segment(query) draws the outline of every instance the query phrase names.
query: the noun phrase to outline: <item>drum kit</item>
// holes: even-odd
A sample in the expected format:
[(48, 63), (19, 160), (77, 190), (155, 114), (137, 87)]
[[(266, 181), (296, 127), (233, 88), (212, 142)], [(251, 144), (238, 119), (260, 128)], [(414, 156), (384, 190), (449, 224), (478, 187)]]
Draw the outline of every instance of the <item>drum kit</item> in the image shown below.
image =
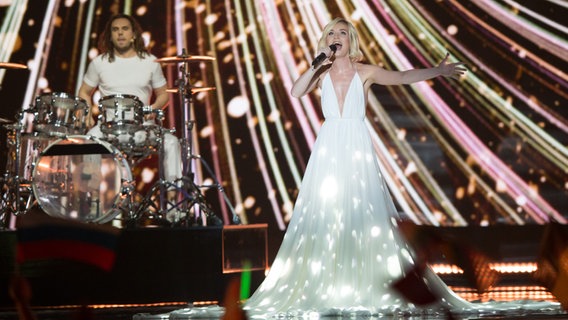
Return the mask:
[[(100, 114), (98, 120), (103, 136), (99, 138), (88, 134), (85, 120), (90, 116), (88, 102), (78, 97), (60, 92), (40, 94), (30, 107), (21, 111), (14, 120), (0, 118), (0, 125), (7, 133), (8, 152), (5, 172), (1, 179), (2, 191), (0, 202), (0, 229), (10, 227), (11, 218), (27, 212), (36, 204), (48, 215), (92, 223), (111, 223), (124, 227), (143, 225), (149, 220), (157, 219), (162, 225), (183, 226), (222, 224), (205, 198), (202, 189), (215, 188), (220, 192), (232, 214), (233, 223), (240, 224), (239, 218), (219, 182), (203, 158), (193, 153), (192, 131), (195, 123), (190, 118), (194, 94), (214, 90), (214, 87), (195, 87), (191, 84), (189, 65), (196, 62), (213, 61), (212, 57), (188, 55), (184, 52), (179, 56), (156, 59), (157, 63), (178, 63), (181, 77), (176, 82), (176, 88), (167, 90), (178, 94), (184, 122), (183, 129), (179, 138), (182, 149), (182, 178), (170, 182), (164, 178), (164, 134), (175, 131), (162, 127), (163, 111), (144, 106), (137, 97), (129, 95), (117, 95), (102, 97), (98, 102)], [(144, 196), (136, 193), (132, 169), (140, 160), (154, 154), (158, 156), (159, 178)], [(193, 169), (195, 161), (199, 161), (212, 177), (214, 185), (198, 185)], [(27, 69), (26, 66), (13, 63), (0, 63), (0, 68), (11, 69)], [(33, 116), (31, 132), (24, 132), (24, 119), (27, 114)], [(154, 114), (155, 124), (150, 125), (143, 119)], [(172, 211), (176, 213), (176, 220), (166, 219)], [(144, 139), (135, 139), (142, 132)]]

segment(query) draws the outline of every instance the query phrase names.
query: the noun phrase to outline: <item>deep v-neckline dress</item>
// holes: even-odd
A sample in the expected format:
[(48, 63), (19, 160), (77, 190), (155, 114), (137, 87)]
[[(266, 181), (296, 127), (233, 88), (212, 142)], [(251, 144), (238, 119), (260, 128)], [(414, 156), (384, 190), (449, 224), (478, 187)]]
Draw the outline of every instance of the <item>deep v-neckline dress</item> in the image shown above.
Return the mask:
[[(362, 81), (357, 71), (352, 79), (341, 112), (330, 75), (325, 75), (322, 83), (321, 100), (325, 120), (319, 132), (302, 181), (292, 217), (278, 253), (265, 280), (244, 306), (251, 317), (306, 315), (313, 312), (322, 315), (340, 315), (345, 313), (360, 312), (373, 314), (413, 309), (413, 305), (405, 301), (392, 287), (393, 282), (399, 279), (414, 266), (413, 254), (396, 230), (394, 221), (398, 215), (379, 168), (378, 161), (365, 122), (365, 95)], [(460, 309), (469, 308), (470, 304), (456, 295), (428, 268), (427, 275), (432, 288), (439, 291), (444, 298), (442, 304)]]

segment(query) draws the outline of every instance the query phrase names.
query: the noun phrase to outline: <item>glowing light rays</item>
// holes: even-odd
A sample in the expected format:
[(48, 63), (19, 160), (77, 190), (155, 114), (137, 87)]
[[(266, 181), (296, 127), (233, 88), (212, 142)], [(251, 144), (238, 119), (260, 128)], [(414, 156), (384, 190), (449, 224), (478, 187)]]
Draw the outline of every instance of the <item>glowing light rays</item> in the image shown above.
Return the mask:
[[(233, 198), (238, 207), (234, 209), (244, 224), (248, 223), (246, 214), (242, 214), (246, 206), (242, 205), (244, 201), (240, 186), (238, 182), (238, 174), (235, 165), (235, 157), (231, 147), (231, 137), (228, 128), (228, 122), (226, 108), (223, 98), (223, 85), (222, 78), (220, 75), (218, 64), (212, 64), (214, 79), (219, 106), (218, 110), (220, 121), (218, 129), (222, 131), (222, 141), (226, 154), (227, 158), (225, 162), (229, 169), (230, 185), (233, 190)], [(212, 35), (216, 33), (213, 30), (212, 24), (208, 24), (208, 33)], [(215, 37), (210, 37), (208, 39), (211, 43), (211, 47), (215, 48)], [(217, 61), (220, 61), (214, 49), (212, 52)], [(210, 14), (211, 5), (207, 5), (207, 14)], [(218, 163), (222, 162), (221, 159), (216, 159)], [(223, 179), (218, 177), (221, 182)]]
[[(436, 225), (455, 225), (505, 223), (542, 223), (553, 217), (559, 221), (567, 221), (561, 198), (568, 196), (568, 119), (565, 112), (568, 84), (566, 26), (539, 13), (529, 3), (485, 1), (462, 2), (453, 0), (428, 2), (409, 0), (338, 1), (306, 0), (255, 1), (251, 0), (209, 0), (202, 2), (175, 0), (162, 3), (125, 1), (122, 8), (145, 20), (151, 9), (169, 4), (167, 26), (142, 22), (144, 29), (149, 28), (155, 43), (165, 43), (162, 47), (154, 47), (156, 53), (179, 54), (182, 48), (191, 48), (189, 53), (215, 56), (216, 62), (199, 69), (203, 86), (216, 86), (216, 91), (199, 98), (200, 132), (193, 139), (197, 153), (203, 150), (207, 162), (213, 163), (214, 172), (232, 192), (230, 196), (243, 222), (267, 221), (285, 229), (309, 153), (322, 122), (318, 90), (300, 99), (290, 96), (290, 89), (300, 74), (309, 67), (324, 25), (333, 17), (342, 16), (354, 22), (361, 39), (361, 48), (368, 62), (399, 70), (435, 65), (448, 52), (456, 59), (465, 61), (469, 70), (467, 76), (457, 81), (439, 79), (404, 87), (375, 88), (370, 92), (367, 124), (386, 180), (400, 208), (415, 222)], [(75, 70), (59, 70), (58, 74), (44, 66), (57, 54), (52, 23), (61, 11), (60, 1), (50, 0), (38, 29), (36, 50), (29, 57), (30, 74), (24, 104), (28, 106), (41, 87), (57, 81), (74, 81), (78, 89), (89, 55), (89, 45), (102, 1), (73, 1), (70, 6), (85, 6), (83, 16), (75, 25), (82, 27), (77, 46)], [(228, 110), (236, 96), (247, 100), (248, 107), (238, 115)], [(499, 27), (479, 16), (479, 12), (507, 21), (515, 28)], [(513, 144), (511, 154), (502, 154), (499, 149), (506, 142)], [(479, 45), (470, 43), (471, 39), (484, 41), (485, 51), (479, 53)], [(6, 19), (2, 26), (3, 41), (14, 41), (6, 37), (11, 31), (5, 28)], [(200, 164), (196, 164), (197, 179), (206, 179)], [(14, 0), (13, 5), (25, 9), (26, 0)], [(6, 60), (11, 42), (0, 49)], [(562, 2), (547, 1), (553, 8), (565, 6)], [(173, 114), (168, 114), (170, 121), (181, 121)], [(499, 65), (500, 60), (509, 63), (509, 68)], [(521, 77), (536, 89), (518, 81)], [(13, 14), (12, 28), (19, 18)], [(74, 45), (69, 45), (64, 48), (72, 52)], [(476, 220), (482, 214), (490, 217)], [(77, 77), (64, 77), (71, 72)], [(172, 35), (163, 29), (172, 28)]]
[[(544, 30), (523, 17), (508, 10), (498, 2), (473, 0), (472, 2), (484, 10), (487, 14), (491, 15), (497, 19), (503, 21), (510, 29), (537, 44), (549, 52), (565, 60), (568, 58), (568, 44), (565, 39), (562, 39)], [(568, 36), (568, 28), (530, 10), (516, 2), (509, 0), (503, 1), (512, 7), (538, 20), (542, 23), (551, 26)]]
[[(27, 7), (28, 1), (22, 0), (13, 0), (8, 9), (4, 17), (0, 30), (0, 61), (5, 62), (9, 62), (13, 51), (14, 50), (18, 40), (18, 33), (22, 24), (25, 11)], [(0, 68), (0, 82), (1, 84), (6, 70)]]
[[(455, 140), (460, 142), (470, 155), (485, 154), (484, 158), (477, 158), (484, 172), (491, 172), (494, 180), (503, 182), (508, 186), (504, 190), (514, 199), (525, 199), (516, 203), (526, 209), (538, 223), (546, 221), (550, 215), (563, 220), (562, 216), (541, 198), (533, 193), (531, 188), (525, 183), (478, 140), (465, 123), (461, 122), (439, 96), (426, 85), (411, 86), (429, 109), (435, 113), (442, 124), (447, 125), (446, 130), (455, 136)], [(372, 38), (364, 38), (362, 42), (378, 41), (380, 47), (394, 64), (395, 68), (404, 70), (413, 67), (397, 47), (399, 43), (388, 41), (392, 37), (375, 17), (370, 15), (371, 10), (364, 1), (352, 1), (353, 7), (349, 7), (341, 1), (336, 3), (344, 13), (353, 12), (351, 18), (356, 16), (361, 18), (359, 27), (369, 31)], [(563, 156), (557, 153), (563, 153), (565, 148), (529, 119), (498, 96), (493, 95), (502, 102), (494, 101), (491, 105), (484, 103), (487, 108), (501, 107), (501, 114), (513, 115), (516, 120), (506, 123), (514, 123), (524, 128), (521, 136), (560, 167), (563, 165)], [(400, 22), (410, 17), (411, 21), (406, 23), (416, 25), (412, 34), (400, 35), (403, 42), (409, 39), (414, 45), (418, 44), (416, 53), (420, 52), (423, 55), (414, 57), (423, 61), (432, 59), (424, 55), (430, 53), (433, 46), (441, 49), (450, 45), (442, 34), (445, 30), (436, 24), (428, 26), (427, 19), (421, 18), (407, 2), (392, 2), (404, 8), (401, 12), (409, 12), (407, 16), (402, 16)], [(434, 193), (456, 222), (467, 223), (453, 207), (445, 205), (450, 202), (437, 184), (429, 182), (428, 176), (423, 176), (424, 183)], [(314, 17), (320, 15), (328, 15), (325, 6), (314, 8), (315, 4), (311, 2), (313, 13), (308, 12), (302, 1), (299, 5), (302, 17)], [(522, 223), (522, 219), (517, 214), (515, 209), (509, 207), (505, 201), (495, 201), (501, 212), (506, 213), (517, 223)], [(434, 214), (428, 209), (419, 203), (417, 193), (412, 192), (415, 204), (405, 207), (409, 208), (418, 205), (420, 214), (429, 214), (428, 222), (432, 223)], [(411, 160), (422, 168), (427, 168), (400, 145), (397, 153)], [(383, 11), (386, 20), (390, 17), (386, 10), (392, 14), (394, 10), (388, 8), (385, 2), (374, 2), (376, 6), (375, 10)], [(489, 200), (497, 195), (478, 177), (479, 184), (485, 188), (485, 195)], [(467, 90), (472, 90), (466, 100), (471, 102), (471, 97), (476, 96), (474, 86), (466, 85)], [(382, 159), (393, 166), (395, 161), (387, 155), (381, 153)], [(454, 155), (455, 162), (465, 168), (470, 165)], [(473, 75), (467, 77), (465, 81), (483, 83)], [(453, 153), (448, 142), (438, 141), (444, 144), (446, 152)], [(400, 170), (396, 170), (397, 179), (389, 178), (388, 181), (397, 181), (401, 176)], [(451, 86), (447, 86), (447, 90), (458, 96), (460, 95)], [(309, 56), (308, 48), (302, 44), (304, 55)], [(313, 38), (309, 40), (316, 44), (317, 36), (312, 32)], [(305, 98), (301, 102), (309, 104), (312, 100)], [(307, 20), (304, 25), (312, 26), (311, 20)], [(472, 171), (467, 169), (469, 175), (478, 176)], [(560, 162), (554, 162), (554, 157), (559, 157)], [(363, 44), (364, 49), (367, 53), (370, 49)], [(525, 101), (531, 101), (526, 97), (520, 96)], [(416, 35), (420, 37), (420, 41), (415, 40)], [(549, 113), (546, 119), (553, 119)], [(281, 76), (289, 76), (290, 73), (285, 73)], [(423, 116), (423, 121), (427, 122), (427, 118)], [(546, 114), (541, 107), (540, 112)], [(475, 140), (475, 144), (467, 144)], [(317, 29), (311, 26), (309, 30)], [(489, 89), (487, 93), (494, 94)], [(428, 48), (421, 46), (428, 44)], [(396, 24), (390, 26), (396, 28)]]

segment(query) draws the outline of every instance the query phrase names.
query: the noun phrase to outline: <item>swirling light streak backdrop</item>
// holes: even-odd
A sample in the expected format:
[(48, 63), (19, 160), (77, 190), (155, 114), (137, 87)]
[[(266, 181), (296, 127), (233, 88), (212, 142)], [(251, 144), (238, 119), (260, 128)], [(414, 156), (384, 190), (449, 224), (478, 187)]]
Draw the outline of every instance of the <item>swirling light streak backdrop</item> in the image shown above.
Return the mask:
[[(7, 72), (1, 84), (18, 82), (23, 95), (7, 97), (14, 109), (25, 108), (40, 92), (77, 91), (86, 64), (95, 54), (96, 35), (114, 12), (124, 11), (132, 13), (147, 31), (144, 39), (157, 57), (177, 55), (185, 48), (189, 54), (214, 56), (216, 62), (191, 65), (193, 85), (217, 87), (215, 91), (196, 95), (191, 115), (196, 125), (193, 137), (196, 152), (212, 167), (244, 223), (266, 222), (280, 229), (286, 228), (310, 151), (322, 121), (318, 90), (299, 100), (289, 94), (294, 80), (311, 64), (323, 26), (332, 18), (342, 16), (353, 22), (358, 30), (366, 61), (389, 69), (402, 70), (436, 65), (448, 51), (452, 59), (465, 62), (470, 72), (459, 80), (437, 79), (408, 86), (373, 87), (369, 99), (368, 124), (384, 174), (400, 210), (417, 223), (448, 226), (541, 223), (553, 219), (565, 223), (568, 216), (568, 166), (567, 67), (568, 53), (567, 28), (562, 24), (568, 8), (560, 2), (547, 0), (543, 7), (530, 1), (393, 1), (389, 0), (315, 1), (192, 0), (138, 1), (49, 1), (40, 5), (15, 0), (1, 5), (2, 26), (2, 58), (28, 65), (31, 72), (23, 77)], [(180, 98), (172, 93), (166, 125), (182, 130)], [(207, 199), (228, 224), (231, 218), (216, 189), (204, 189)], [(164, 65), (170, 87), (174, 87), (180, 71), (175, 65)], [(208, 183), (212, 178), (199, 162), (195, 162), (196, 179)], [(7, 36), (18, 33), (17, 41)]]

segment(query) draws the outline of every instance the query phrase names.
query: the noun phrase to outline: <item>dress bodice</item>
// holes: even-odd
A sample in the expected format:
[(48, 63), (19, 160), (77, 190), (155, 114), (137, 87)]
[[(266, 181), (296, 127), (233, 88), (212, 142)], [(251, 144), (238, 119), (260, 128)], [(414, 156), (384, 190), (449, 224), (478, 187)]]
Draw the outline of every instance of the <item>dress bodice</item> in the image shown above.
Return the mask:
[(322, 84), (321, 103), (322, 101), (323, 114), (326, 119), (342, 118), (343, 119), (364, 119), (365, 115), (365, 105), (366, 103), (363, 83), (357, 71), (355, 72), (345, 97), (342, 111), (340, 108), (340, 102), (337, 97), (330, 74), (328, 73), (325, 75)]

